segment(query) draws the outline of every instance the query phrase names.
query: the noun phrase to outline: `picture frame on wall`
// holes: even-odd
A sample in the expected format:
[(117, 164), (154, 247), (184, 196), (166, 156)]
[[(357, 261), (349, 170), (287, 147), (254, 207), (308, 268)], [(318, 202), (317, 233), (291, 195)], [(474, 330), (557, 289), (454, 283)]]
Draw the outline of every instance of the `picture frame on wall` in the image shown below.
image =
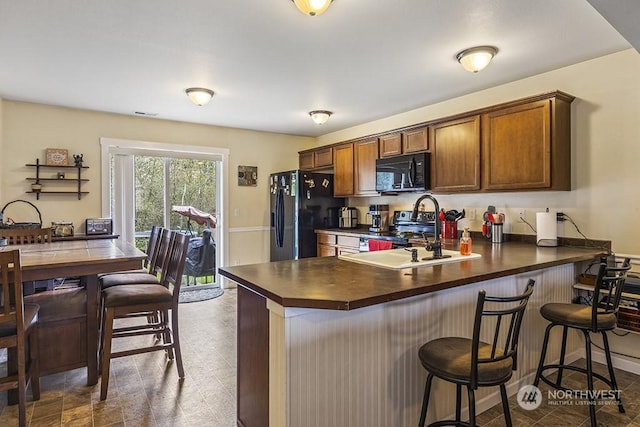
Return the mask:
[(68, 149), (51, 148), (46, 149), (46, 165), (61, 166), (68, 166)]
[(238, 166), (238, 186), (257, 186), (257, 167), (251, 166)]

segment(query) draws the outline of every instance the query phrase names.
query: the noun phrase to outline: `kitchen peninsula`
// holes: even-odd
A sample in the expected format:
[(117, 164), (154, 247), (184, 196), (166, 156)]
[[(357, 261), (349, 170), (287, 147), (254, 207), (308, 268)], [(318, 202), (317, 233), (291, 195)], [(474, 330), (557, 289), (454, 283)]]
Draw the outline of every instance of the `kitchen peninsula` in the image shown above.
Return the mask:
[[(472, 252), (481, 254), (481, 258), (433, 266), (393, 270), (352, 263), (333, 256), (220, 268), (221, 275), (238, 283), (238, 425), (246, 427), (264, 426), (267, 418), (271, 427), (322, 426), (357, 427), (416, 425), (419, 418), (425, 375), (417, 357), (417, 350), (423, 342), (443, 336), (470, 336), (477, 293), (481, 288), (494, 295), (513, 295), (522, 291), (529, 277), (536, 281), (536, 288), (528, 306), (521, 335), (518, 371), (514, 373), (509, 390), (513, 394), (536, 368), (544, 329), (538, 310), (542, 303), (571, 301), (574, 278), (585, 269), (585, 264), (599, 257), (604, 250), (591, 248), (559, 247), (539, 248), (531, 244), (512, 242), (496, 245), (476, 241)], [(441, 418), (453, 413), (455, 391), (444, 383), (434, 382), (436, 406), (429, 416)], [(478, 410), (482, 411), (497, 402), (497, 388), (478, 391)], [(575, 335), (568, 340), (569, 353), (579, 349), (579, 338)]]

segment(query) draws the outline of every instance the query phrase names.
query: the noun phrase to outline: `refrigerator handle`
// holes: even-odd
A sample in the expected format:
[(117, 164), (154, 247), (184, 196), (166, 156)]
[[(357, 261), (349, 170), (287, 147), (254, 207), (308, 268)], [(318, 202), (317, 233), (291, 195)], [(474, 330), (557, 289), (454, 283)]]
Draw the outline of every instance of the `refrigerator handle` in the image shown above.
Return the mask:
[(276, 243), (277, 247), (283, 248), (284, 241), (284, 199), (283, 190), (279, 189), (276, 195), (275, 212), (275, 231)]

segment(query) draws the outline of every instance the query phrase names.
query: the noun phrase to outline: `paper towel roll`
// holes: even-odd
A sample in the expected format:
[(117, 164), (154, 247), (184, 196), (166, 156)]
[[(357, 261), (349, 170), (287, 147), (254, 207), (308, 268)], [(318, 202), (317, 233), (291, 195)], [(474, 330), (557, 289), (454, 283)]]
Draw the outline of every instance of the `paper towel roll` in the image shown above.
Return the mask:
[(538, 246), (547, 246), (549, 247), (558, 245), (557, 236), (557, 221), (555, 212), (538, 212), (536, 215), (536, 221), (537, 243)]

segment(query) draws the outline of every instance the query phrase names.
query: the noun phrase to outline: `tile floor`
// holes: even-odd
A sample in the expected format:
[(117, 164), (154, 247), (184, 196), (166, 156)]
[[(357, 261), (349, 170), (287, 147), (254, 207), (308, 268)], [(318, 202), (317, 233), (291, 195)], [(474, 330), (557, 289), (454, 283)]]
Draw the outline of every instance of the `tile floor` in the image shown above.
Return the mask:
[[(177, 372), (173, 363), (166, 364), (164, 352), (156, 352), (113, 360), (107, 401), (99, 402), (100, 383), (91, 387), (86, 387), (86, 368), (41, 377), (41, 399), (36, 402), (29, 401), (27, 411), (30, 427), (85, 426), (118, 426), (168, 426), (229, 427), (236, 426), (236, 289), (227, 289), (221, 297), (211, 300), (180, 305), (180, 320), (181, 342), (186, 378), (182, 384), (178, 380)], [(7, 406), (6, 392), (0, 394), (0, 427), (18, 426), (16, 405)], [(0, 365), (0, 369), (6, 369), (6, 363)]]
[[(164, 354), (159, 352), (114, 360), (108, 398), (103, 402), (99, 402), (99, 383), (91, 388), (85, 385), (86, 371), (82, 369), (43, 377), (41, 401), (28, 403), (28, 415), (31, 427), (84, 426), (90, 427), (111, 426), (166, 426), (235, 427), (236, 329), (236, 289), (227, 289), (223, 296), (212, 300), (180, 305), (182, 347), (187, 378), (181, 385), (174, 365), (165, 363)], [(545, 401), (540, 408), (530, 411), (520, 408), (514, 396), (510, 400), (513, 426), (550, 426), (559, 427), (589, 426), (588, 408), (583, 406), (552, 406)], [(640, 427), (640, 376), (617, 370), (617, 377), (627, 413), (619, 414), (616, 406), (600, 406), (597, 413), (598, 426), (617, 426)], [(0, 393), (0, 427), (18, 426), (16, 406), (6, 407), (6, 393)], [(497, 405), (477, 417), (478, 424), (487, 427), (504, 426), (501, 406)], [(569, 384), (576, 389), (584, 389), (578, 374), (571, 373)], [(598, 364), (597, 369), (604, 374), (606, 368)], [(541, 388), (544, 397), (548, 389), (544, 384)]]

